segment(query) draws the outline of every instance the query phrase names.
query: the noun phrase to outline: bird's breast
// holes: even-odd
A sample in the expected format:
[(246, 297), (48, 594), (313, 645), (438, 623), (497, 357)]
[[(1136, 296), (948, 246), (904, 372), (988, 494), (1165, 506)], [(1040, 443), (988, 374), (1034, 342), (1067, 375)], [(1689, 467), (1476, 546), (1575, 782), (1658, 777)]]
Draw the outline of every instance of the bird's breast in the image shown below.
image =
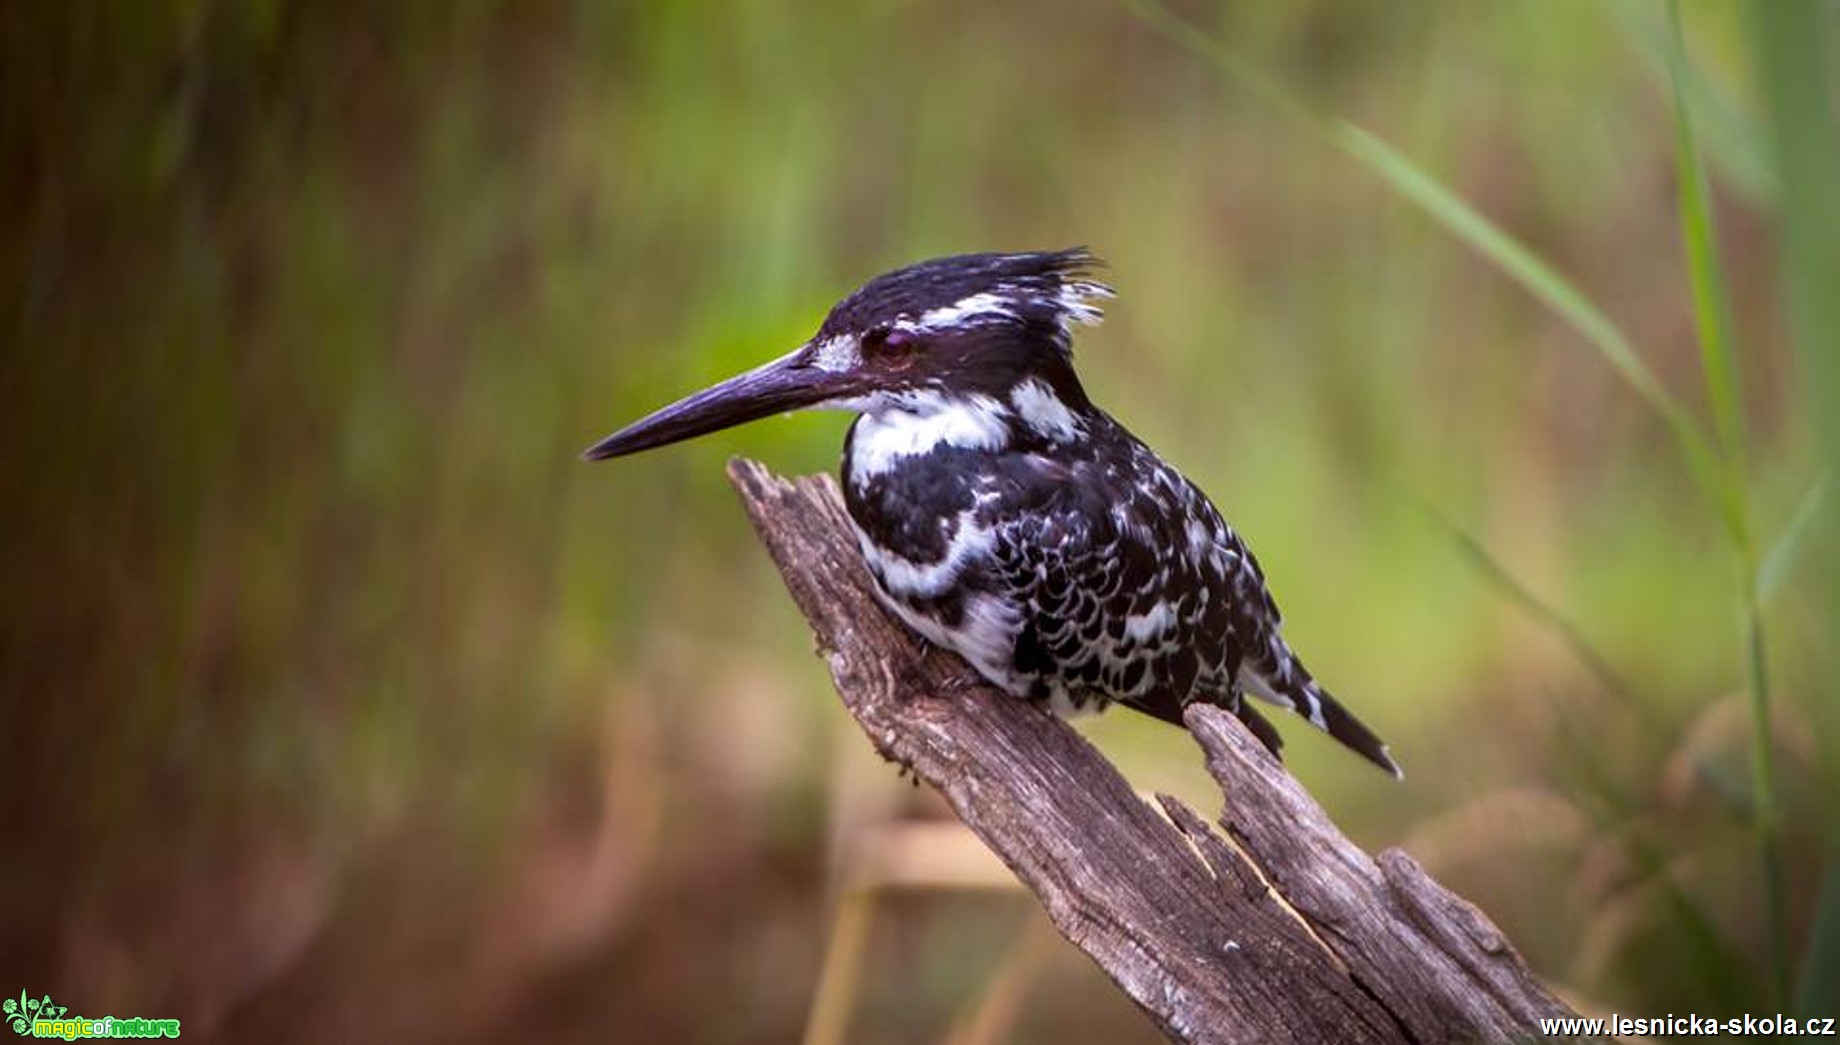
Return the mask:
[[(920, 453), (889, 455), (877, 441), (890, 439), (887, 430), (865, 417), (854, 427), (846, 449), (843, 473), (846, 505), (873, 574), (889, 593), (932, 598), (956, 582), (965, 569), (989, 553), (994, 534), (988, 519), (979, 517), (977, 473), (986, 452), (940, 442)], [(873, 467), (863, 465), (865, 455), (876, 459)]]

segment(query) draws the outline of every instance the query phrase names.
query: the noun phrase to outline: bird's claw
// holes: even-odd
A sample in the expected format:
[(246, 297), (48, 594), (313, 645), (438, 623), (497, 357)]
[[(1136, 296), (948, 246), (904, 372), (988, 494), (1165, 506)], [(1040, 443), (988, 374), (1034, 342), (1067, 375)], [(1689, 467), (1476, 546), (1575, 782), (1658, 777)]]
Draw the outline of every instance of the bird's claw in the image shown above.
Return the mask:
[(917, 770), (911, 761), (904, 759), (897, 759), (897, 779), (905, 779), (915, 788), (919, 787), (921, 780)]
[(949, 676), (939, 682), (937, 688), (941, 695), (956, 695), (973, 689), (979, 684), (979, 680), (966, 673), (960, 672)]

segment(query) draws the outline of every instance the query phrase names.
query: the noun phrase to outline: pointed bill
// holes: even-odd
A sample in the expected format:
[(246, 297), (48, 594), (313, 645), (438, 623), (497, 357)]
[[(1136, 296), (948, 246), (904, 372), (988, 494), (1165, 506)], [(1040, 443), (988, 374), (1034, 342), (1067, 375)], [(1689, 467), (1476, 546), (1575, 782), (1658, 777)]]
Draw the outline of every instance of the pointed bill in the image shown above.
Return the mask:
[(850, 397), (862, 391), (862, 380), (855, 372), (826, 370), (809, 345), (663, 408), (606, 437), (583, 452), (583, 458), (592, 461), (618, 457), (674, 443), (769, 416), (815, 406), (837, 399)]

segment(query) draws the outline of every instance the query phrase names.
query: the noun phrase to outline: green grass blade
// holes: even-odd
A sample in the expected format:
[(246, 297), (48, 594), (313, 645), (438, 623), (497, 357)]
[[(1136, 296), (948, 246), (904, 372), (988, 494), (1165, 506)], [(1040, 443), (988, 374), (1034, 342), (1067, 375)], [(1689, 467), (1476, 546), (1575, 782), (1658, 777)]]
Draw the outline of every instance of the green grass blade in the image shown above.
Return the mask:
[(1834, 13), (1829, 5), (1753, 0), (1746, 7), (1756, 72), (1769, 119), (1780, 203), (1776, 217), (1790, 326), (1800, 356), (1811, 415), (1824, 428), (1828, 465), (1840, 465), (1840, 411), (1835, 410), (1834, 394), (1840, 387), (1840, 295), (1834, 292), (1840, 285), (1840, 191), (1840, 118), (1835, 114), (1834, 89), (1826, 48), (1834, 39)]
[(1782, 811), (1777, 797), (1766, 637), (1761, 616), (1757, 562), (1749, 533), (1748, 485), (1745, 479), (1744, 416), (1733, 342), (1726, 285), (1718, 256), (1709, 192), (1685, 88), (1687, 60), (1677, 0), (1668, 0), (1669, 39), (1668, 58), (1675, 130), (1678, 209), (1700, 348), (1701, 367), (1725, 468), (1718, 498), (1740, 577), (1739, 608), (1750, 720), (1750, 758), (1753, 805), (1751, 822), (1759, 862), (1765, 911), (1767, 985), (1771, 1001), (1781, 1006), (1788, 996), (1788, 935), (1781, 835)]
[(1798, 972), (1798, 984), (1794, 1001), (1795, 1011), (1804, 1016), (1828, 1016), (1840, 1011), (1840, 847), (1832, 847), (1828, 855), (1805, 949)]
[[(1680, 85), (1692, 114), (1702, 153), (1721, 183), (1736, 190), (1747, 202), (1767, 206), (1773, 201), (1775, 186), (1760, 125), (1741, 105), (1728, 85), (1721, 85), (1699, 68), (1687, 65)], [(1656, 12), (1646, 5), (1629, 2), (1605, 4), (1602, 11), (1620, 27), (1632, 53), (1658, 82), (1666, 86), (1673, 76), (1669, 59), (1671, 26), (1664, 12)]]
[(1344, 119), (1323, 116), (1158, 0), (1122, 0), (1144, 22), (1199, 56), (1284, 114), (1299, 121), (1371, 171), (1465, 245), (1496, 265), (1502, 272), (1576, 329), (1666, 422), (1696, 482), (1724, 510), (1724, 474), (1712, 446), (1694, 420), (1641, 359), (1623, 333), (1574, 283), (1429, 173), (1380, 138)]
[(1488, 584), (1536, 623), (1551, 632), (1598, 681), (1609, 692), (1638, 710), (1646, 711), (1635, 690), (1562, 612), (1525, 585), (1479, 541), (1426, 499), (1407, 490), (1407, 495), (1427, 519), (1441, 531), (1462, 556)]
[(1703, 374), (1716, 434), (1726, 461), (1727, 474), (1721, 490), (1721, 504), (1731, 540), (1741, 556), (1749, 554), (1748, 517), (1745, 507), (1743, 403), (1734, 351), (1726, 281), (1719, 261), (1708, 185), (1686, 93), (1686, 63), (1677, 2), (1669, 0), (1670, 31), (1668, 58), (1675, 127), (1679, 219), (1687, 261)]
[[(1840, 114), (1836, 114), (1833, 71), (1830, 67), (1835, 17), (1830, 5), (1752, 0), (1744, 8), (1756, 79), (1769, 125), (1769, 140), (1778, 188), (1775, 220), (1784, 303), (1800, 366), (1799, 381), (1828, 476), (1840, 467), (1840, 293), (1840, 191)], [(1833, 534), (1825, 534), (1829, 553), (1816, 558), (1828, 567), (1822, 585), (1830, 630), (1840, 619), (1840, 571), (1834, 571)], [(1830, 808), (1829, 839), (1840, 839), (1840, 813)]]
[(1801, 499), (1782, 531), (1770, 545), (1762, 558), (1757, 578), (1757, 602), (1766, 606), (1778, 593), (1789, 573), (1812, 522), (1820, 513), (1827, 487), (1827, 480), (1821, 479), (1814, 483)]
[(1534, 253), (1405, 156), (1377, 137), (1343, 120), (1334, 119), (1330, 128), (1332, 139), (1474, 251), (1496, 264), (1505, 274), (1560, 315), (1589, 340), (1638, 392), (1666, 415), (1679, 409), (1648, 367), (1644, 364), (1620, 330), (1576, 287)]
[[(1751, 773), (1754, 807), (1752, 822), (1764, 888), (1768, 986), (1771, 1002), (1779, 1006), (1787, 1002), (1789, 973), (1787, 911), (1782, 834), (1782, 811), (1776, 793), (1767, 647), (1760, 608), (1754, 598), (1746, 597), (1741, 608), (1744, 635), (1751, 723)], [(1754, 589), (1754, 579), (1748, 573), (1744, 581)]]
[[(1840, 203), (1840, 118), (1836, 115), (1831, 55), (1835, 14), (1828, 5), (1752, 0), (1744, 6), (1754, 68), (1770, 131), (1771, 155), (1778, 187), (1775, 223), (1779, 241), (1779, 264), (1789, 325), (1801, 367), (1800, 382), (1828, 475), (1840, 463), (1840, 293)], [(1840, 814), (1830, 802), (1825, 807), (1829, 860), (1820, 907), (1802, 963), (1800, 1003), (1822, 1005), (1822, 1015), (1832, 1014), (1840, 959), (1840, 915), (1832, 854), (1840, 851)], [(1834, 536), (1828, 532), (1822, 585), (1829, 630), (1840, 620), (1840, 570), (1835, 570)], [(1830, 752), (1836, 748), (1831, 734), (1822, 748)]]

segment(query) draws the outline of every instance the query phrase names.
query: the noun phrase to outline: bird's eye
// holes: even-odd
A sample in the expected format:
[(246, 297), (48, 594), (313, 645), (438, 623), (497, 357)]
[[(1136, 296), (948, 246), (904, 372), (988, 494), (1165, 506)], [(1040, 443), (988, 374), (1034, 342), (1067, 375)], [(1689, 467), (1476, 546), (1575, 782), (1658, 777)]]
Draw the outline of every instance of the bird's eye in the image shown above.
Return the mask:
[(908, 357), (916, 346), (917, 340), (912, 332), (898, 328), (886, 326), (878, 326), (865, 333), (862, 341), (867, 356), (883, 362), (899, 361)]

